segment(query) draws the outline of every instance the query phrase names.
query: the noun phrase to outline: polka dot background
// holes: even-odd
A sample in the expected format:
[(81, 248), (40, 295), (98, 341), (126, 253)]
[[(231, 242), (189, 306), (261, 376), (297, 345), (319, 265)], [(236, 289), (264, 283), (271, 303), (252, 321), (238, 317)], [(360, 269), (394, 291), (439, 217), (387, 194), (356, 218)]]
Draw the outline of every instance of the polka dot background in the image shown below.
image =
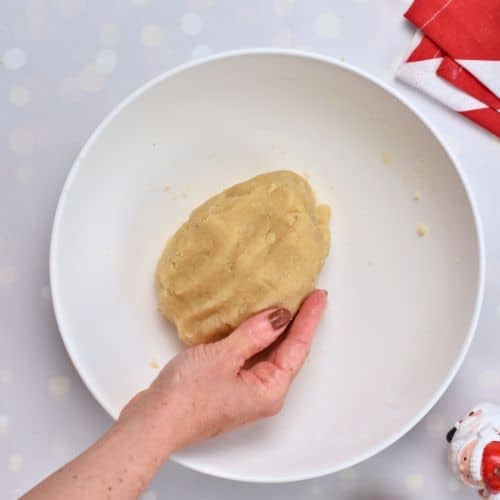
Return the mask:
[[(100, 2), (85, 0), (19, 0), (2, 3), (0, 43), (0, 341), (0, 498), (11, 499), (20, 495), (41, 478), (84, 449), (108, 428), (111, 422), (80, 381), (61, 342), (53, 314), (48, 272), (48, 249), (53, 215), (62, 184), (79, 149), (102, 118), (123, 98), (147, 80), (183, 62), (243, 47), (279, 47), (314, 51), (346, 61), (378, 77), (409, 99), (440, 132), (461, 162), (462, 169), (476, 196), (486, 238), (487, 270), (485, 300), (475, 341), (459, 374), (443, 398), (411, 432), (383, 453), (347, 471), (317, 479), (284, 485), (259, 485), (236, 483), (201, 475), (174, 464), (167, 464), (143, 495), (143, 499), (217, 500), (221, 498), (295, 500), (307, 498), (349, 500), (469, 499), (476, 496), (447, 473), (445, 431), (469, 407), (482, 400), (500, 401), (500, 233), (498, 227), (500, 171), (500, 142), (424, 97), (393, 80), (394, 67), (408, 48), (413, 33), (401, 17), (411, 0), (170, 0), (131, 0)], [(325, 439), (335, 439), (335, 435), (325, 430)], [(370, 415), (366, 415), (366, 426), (369, 430)]]

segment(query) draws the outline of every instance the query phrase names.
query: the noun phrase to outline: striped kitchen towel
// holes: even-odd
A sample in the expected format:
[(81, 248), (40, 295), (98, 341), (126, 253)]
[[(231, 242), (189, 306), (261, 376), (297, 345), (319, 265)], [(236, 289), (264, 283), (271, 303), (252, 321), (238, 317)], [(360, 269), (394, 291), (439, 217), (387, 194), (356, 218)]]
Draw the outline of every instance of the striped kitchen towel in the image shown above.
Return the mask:
[(419, 28), (410, 55), (399, 66), (396, 73), (398, 78), (432, 96), (451, 108), (500, 137), (500, 0), (415, 0), (404, 16)]

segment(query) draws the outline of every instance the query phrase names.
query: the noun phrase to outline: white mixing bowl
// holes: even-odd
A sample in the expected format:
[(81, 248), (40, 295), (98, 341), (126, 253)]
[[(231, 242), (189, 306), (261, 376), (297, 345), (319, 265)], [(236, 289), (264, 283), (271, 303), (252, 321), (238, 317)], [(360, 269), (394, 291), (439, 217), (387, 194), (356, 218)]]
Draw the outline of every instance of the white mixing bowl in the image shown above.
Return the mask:
[(308, 176), (320, 200), (333, 206), (332, 251), (318, 283), (329, 290), (329, 306), (309, 358), (292, 389), (280, 415), (176, 454), (173, 459), (191, 468), (225, 478), (274, 482), (297, 480), (327, 474), (356, 463), (384, 449), (414, 426), (441, 396), (460, 366), (473, 336), (482, 296), (484, 259), (477, 212), (453, 156), (434, 131), (412, 107), (383, 84), (345, 64), (322, 57), (287, 51), (254, 50), (227, 54), (178, 68), (149, 82), (122, 102), (97, 128), (75, 161), (61, 196), (55, 220), (51, 251), (51, 281), (55, 313), (65, 345), (80, 375), (99, 403), (116, 419), (123, 405), (159, 373), (154, 364), (163, 365), (182, 348), (173, 331), (157, 314), (153, 271), (167, 239), (201, 201), (230, 185), (271, 169), (290, 169)]

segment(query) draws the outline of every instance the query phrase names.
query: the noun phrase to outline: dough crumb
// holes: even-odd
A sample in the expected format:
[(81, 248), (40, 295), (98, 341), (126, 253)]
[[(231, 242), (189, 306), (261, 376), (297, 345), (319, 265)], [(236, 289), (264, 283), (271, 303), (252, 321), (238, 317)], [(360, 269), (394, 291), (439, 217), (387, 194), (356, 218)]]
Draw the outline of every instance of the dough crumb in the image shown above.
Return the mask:
[(154, 369), (159, 369), (159, 366), (156, 360), (154, 359), (153, 358), (150, 362), (150, 367)]
[(423, 237), (427, 234), (429, 230), (427, 226), (425, 224), (421, 224), (417, 226), (417, 233), (419, 237)]
[(390, 164), (392, 162), (392, 158), (389, 152), (387, 151), (382, 151), (381, 155), (383, 163), (386, 165)]
[(416, 201), (420, 201), (422, 197), (421, 192), (417, 191), (414, 193), (413, 200)]

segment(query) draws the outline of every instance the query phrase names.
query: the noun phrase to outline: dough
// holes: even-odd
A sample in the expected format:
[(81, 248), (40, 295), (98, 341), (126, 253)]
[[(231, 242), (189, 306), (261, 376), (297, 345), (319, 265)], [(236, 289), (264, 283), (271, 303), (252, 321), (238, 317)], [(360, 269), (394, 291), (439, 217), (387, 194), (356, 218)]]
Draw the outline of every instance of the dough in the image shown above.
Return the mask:
[(270, 307), (286, 307), (294, 314), (307, 294), (314, 289), (316, 279), (328, 254), (330, 235), (328, 226), (330, 215), (329, 206), (323, 205), (317, 206), (311, 187), (305, 179), (291, 171), (277, 171), (261, 175), (234, 186), (211, 198), (195, 210), (169, 241), (159, 262), (157, 270), (159, 309), (166, 318), (175, 323), (181, 340), (190, 345), (214, 341), (226, 336), (243, 321), (255, 313)]

